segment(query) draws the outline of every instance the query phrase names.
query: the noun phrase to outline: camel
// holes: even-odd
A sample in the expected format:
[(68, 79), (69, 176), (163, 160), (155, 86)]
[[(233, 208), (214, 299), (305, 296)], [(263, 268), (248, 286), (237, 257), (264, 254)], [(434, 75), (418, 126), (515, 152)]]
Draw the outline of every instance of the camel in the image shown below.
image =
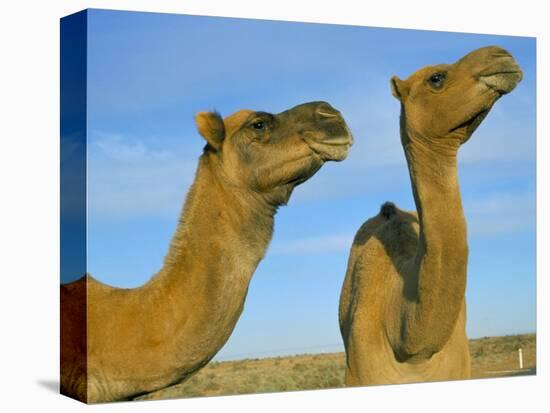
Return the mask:
[(352, 136), (341, 114), (326, 102), (309, 102), (277, 114), (247, 110), (241, 110), (223, 119), (218, 113), (202, 112), (196, 115), (197, 129), (207, 142), (199, 161), (194, 182), (190, 189), (162, 268), (145, 285), (131, 289), (115, 288), (97, 281), (88, 274), (75, 282), (61, 286), (61, 393), (89, 403), (127, 400), (187, 379), (209, 362), (229, 338), (242, 312), (250, 280), (259, 262), (263, 258), (273, 233), (274, 217), (278, 207), (287, 203), (295, 187), (312, 177), (326, 161), (340, 161), (345, 159), (352, 143)]
[(404, 81), (394, 76), (390, 81), (392, 93), (401, 103), (400, 127), (401, 141), (408, 166), (417, 213), (404, 211), (389, 202), (383, 204), (378, 215), (366, 221), (359, 229), (353, 241), (339, 303), (339, 321), (346, 352), (345, 384), (349, 386), (387, 384), (462, 379), (470, 378), (470, 362), (465, 328), (466, 320), (465, 294), (468, 254), (466, 225), (457, 176), (457, 155), (459, 147), (468, 140), (500, 97), (512, 91), (522, 78), (522, 71), (508, 52), (498, 47), (486, 47), (471, 52), (453, 64), (423, 67)]

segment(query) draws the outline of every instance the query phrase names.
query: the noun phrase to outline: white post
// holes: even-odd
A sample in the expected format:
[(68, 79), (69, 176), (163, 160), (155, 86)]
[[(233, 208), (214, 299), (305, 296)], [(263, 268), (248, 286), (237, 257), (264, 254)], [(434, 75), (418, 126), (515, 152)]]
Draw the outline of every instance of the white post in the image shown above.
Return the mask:
[(522, 369), (523, 369), (523, 353), (521, 348), (518, 349), (519, 364), (519, 368)]

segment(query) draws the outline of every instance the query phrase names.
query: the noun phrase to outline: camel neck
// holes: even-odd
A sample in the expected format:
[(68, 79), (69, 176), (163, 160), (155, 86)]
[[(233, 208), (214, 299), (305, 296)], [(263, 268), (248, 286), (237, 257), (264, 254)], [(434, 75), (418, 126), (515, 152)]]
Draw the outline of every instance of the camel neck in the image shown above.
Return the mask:
[(462, 307), (465, 293), (468, 251), (467, 247), (466, 226), (458, 181), (456, 148), (428, 145), (423, 137), (407, 135), (407, 131), (402, 129), (402, 139), (409, 170), (413, 193), (419, 218), (420, 230), (417, 251), (410, 268), (411, 273), (409, 278), (411, 285), (404, 288), (411, 288), (416, 299), (409, 303), (409, 310), (405, 314), (401, 331), (403, 347), (400, 352), (402, 357), (406, 359), (417, 357), (421, 359), (428, 358), (443, 347), (453, 332)]
[(189, 193), (162, 269), (145, 288), (151, 288), (152, 293), (166, 298), (162, 303), (167, 314), (171, 314), (173, 325), (182, 326), (171, 337), (179, 348), (186, 348), (189, 365), (209, 360), (223, 345), (229, 337), (242, 311), (251, 278), (258, 264), (264, 255), (272, 235), (275, 211), (254, 194), (238, 188), (224, 181), (212, 160), (204, 156), (200, 160), (195, 179)]
[[(190, 190), (161, 272), (168, 278), (175, 278), (179, 282), (184, 271), (186, 278), (195, 273), (191, 268), (200, 267), (205, 271), (198, 271), (197, 277), (203, 281), (229, 277), (237, 257), (240, 264), (235, 266), (248, 282), (256, 265), (263, 256), (272, 235), (275, 210), (254, 193), (238, 187), (226, 181), (222, 175), (218, 173), (213, 161), (203, 155), (199, 163), (195, 180)], [(243, 263), (250, 263), (243, 268)]]

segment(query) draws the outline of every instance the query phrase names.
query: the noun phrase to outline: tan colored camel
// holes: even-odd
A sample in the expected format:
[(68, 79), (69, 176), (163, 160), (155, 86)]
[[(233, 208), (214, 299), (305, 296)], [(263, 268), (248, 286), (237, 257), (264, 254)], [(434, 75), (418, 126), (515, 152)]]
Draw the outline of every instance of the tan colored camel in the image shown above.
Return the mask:
[(467, 141), (499, 98), (512, 90), (522, 78), (522, 71), (507, 51), (497, 47), (487, 47), (473, 51), (452, 65), (439, 65), (422, 68), (404, 81), (394, 76), (391, 81), (392, 94), (401, 102), (401, 140), (408, 165), (417, 213), (402, 211), (390, 203), (383, 204), (379, 214), (364, 223), (354, 239), (340, 301), (339, 320), (346, 351), (347, 364), (345, 381), (347, 385), (367, 385), (470, 378), (470, 364), (465, 326), (466, 319), (465, 298), (468, 252), (466, 228), (457, 175), (457, 152), (461, 144)]
[(240, 111), (224, 119), (215, 113), (199, 113), (196, 117), (197, 128), (207, 142), (162, 269), (145, 285), (132, 289), (114, 288), (101, 283), (88, 275), (73, 283), (61, 286), (62, 321), (61, 326), (61, 392), (90, 403), (128, 399), (184, 380), (208, 363), (229, 338), (242, 311), (251, 276), (265, 253), (272, 235), (274, 215), (278, 207), (286, 203), (295, 187), (315, 174), (326, 160), (344, 160), (352, 143), (352, 137), (340, 113), (324, 102), (310, 102), (275, 115), (247, 110)]

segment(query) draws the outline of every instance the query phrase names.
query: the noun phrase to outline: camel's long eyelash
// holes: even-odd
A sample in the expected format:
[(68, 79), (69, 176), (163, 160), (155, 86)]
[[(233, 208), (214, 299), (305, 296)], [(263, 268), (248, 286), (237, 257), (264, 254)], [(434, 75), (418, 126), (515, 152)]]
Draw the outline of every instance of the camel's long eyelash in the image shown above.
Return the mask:
[(447, 72), (443, 71), (433, 72), (426, 80), (430, 85), (437, 87), (439, 87), (443, 85), (447, 78)]
[(257, 129), (264, 129), (262, 128), (256, 128), (255, 125), (260, 123), (264, 124), (264, 127), (267, 128), (272, 122), (274, 118), (275, 117), (271, 114), (267, 113), (260, 113), (255, 117), (249, 122), (248, 121), (248, 126)]

